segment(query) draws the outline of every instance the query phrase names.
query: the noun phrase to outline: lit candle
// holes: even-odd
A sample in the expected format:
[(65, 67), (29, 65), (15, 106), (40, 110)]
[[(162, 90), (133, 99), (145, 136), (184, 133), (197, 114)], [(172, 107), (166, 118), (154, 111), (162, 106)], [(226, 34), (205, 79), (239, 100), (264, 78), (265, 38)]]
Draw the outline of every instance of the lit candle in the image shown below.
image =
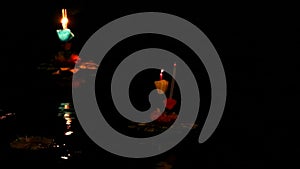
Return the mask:
[(160, 80), (163, 80), (163, 71), (165, 70), (161, 69), (160, 76)]

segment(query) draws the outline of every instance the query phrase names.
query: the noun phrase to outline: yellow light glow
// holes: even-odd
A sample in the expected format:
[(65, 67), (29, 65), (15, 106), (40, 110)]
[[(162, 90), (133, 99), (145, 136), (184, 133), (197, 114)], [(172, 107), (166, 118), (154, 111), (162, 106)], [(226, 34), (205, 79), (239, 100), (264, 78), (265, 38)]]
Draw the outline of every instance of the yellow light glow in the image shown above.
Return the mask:
[(62, 9), (62, 17), (61, 22), (63, 29), (67, 29), (67, 25), (69, 21), (67, 17), (67, 10), (66, 9)]
[(67, 160), (69, 158), (66, 156), (61, 156), (61, 158)]
[(71, 125), (72, 121), (71, 118), (66, 118), (66, 123), (67, 125)]
[(67, 29), (67, 25), (69, 20), (67, 19), (69, 18), (62, 18), (61, 21), (63, 29)]
[(67, 118), (70, 118), (70, 114), (65, 113), (64, 116), (65, 120)]
[(65, 132), (65, 135), (69, 135), (73, 134), (73, 131), (69, 131)]

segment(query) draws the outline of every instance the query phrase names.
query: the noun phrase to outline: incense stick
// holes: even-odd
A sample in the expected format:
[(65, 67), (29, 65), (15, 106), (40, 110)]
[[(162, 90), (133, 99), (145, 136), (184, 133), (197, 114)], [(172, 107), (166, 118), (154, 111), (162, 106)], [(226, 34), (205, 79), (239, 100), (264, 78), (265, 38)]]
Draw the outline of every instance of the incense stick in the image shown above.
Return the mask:
[(173, 96), (174, 85), (175, 81), (176, 69), (176, 63), (174, 63), (173, 74), (172, 75), (173, 77), (171, 83), (170, 95), (169, 98), (172, 98)]

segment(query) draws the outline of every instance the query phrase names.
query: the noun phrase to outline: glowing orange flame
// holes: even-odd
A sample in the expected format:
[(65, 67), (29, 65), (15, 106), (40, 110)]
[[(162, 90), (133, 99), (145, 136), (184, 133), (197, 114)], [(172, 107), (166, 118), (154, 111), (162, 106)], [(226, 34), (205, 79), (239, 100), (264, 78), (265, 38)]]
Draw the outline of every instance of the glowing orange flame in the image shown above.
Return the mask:
[(63, 29), (67, 29), (67, 25), (69, 21), (67, 17), (67, 10), (66, 9), (62, 9), (62, 17), (61, 21)]

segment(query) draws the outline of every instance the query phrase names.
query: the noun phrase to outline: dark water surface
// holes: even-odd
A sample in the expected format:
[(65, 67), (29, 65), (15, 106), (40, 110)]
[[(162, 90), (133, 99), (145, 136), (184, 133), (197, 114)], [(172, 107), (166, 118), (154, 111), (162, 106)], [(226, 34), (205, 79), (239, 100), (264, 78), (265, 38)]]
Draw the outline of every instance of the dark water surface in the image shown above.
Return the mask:
[[(47, 3), (42, 1), (39, 8), (27, 4), (27, 7), (20, 5), (3, 6), (1, 31), (0, 80), (0, 164), (19, 165), (25, 164), (29, 166), (38, 165), (43, 161), (45, 165), (68, 166), (82, 164), (94, 164), (100, 167), (107, 168), (105, 166), (124, 168), (175, 168), (179, 169), (198, 168), (268, 168), (272, 167), (293, 168), (298, 164), (298, 154), (300, 153), (298, 133), (299, 115), (298, 111), (299, 91), (299, 64), (298, 60), (299, 38), (298, 10), (289, 10), (285, 13), (273, 8), (266, 8), (256, 9), (262, 5), (257, 3), (254, 8), (244, 9), (244, 5), (239, 7), (233, 4), (231, 10), (224, 7), (224, 11), (219, 11), (213, 6), (209, 7), (196, 5), (192, 7), (183, 9), (181, 4), (176, 7), (164, 7), (154, 3), (152, 7), (145, 5), (135, 7), (125, 8), (120, 4), (117, 10), (115, 3), (110, 7), (103, 5), (99, 7), (95, 4), (63, 2), (63, 4)], [(75, 52), (79, 51), (86, 40), (97, 30), (106, 23), (122, 16), (136, 12), (147, 11), (160, 11), (178, 15), (196, 24), (210, 39), (220, 55), (225, 69), (228, 86), (228, 98), (224, 114), (218, 128), (209, 140), (203, 144), (198, 144), (197, 140), (204, 119), (200, 119), (199, 128), (192, 130), (190, 135), (173, 149), (161, 155), (145, 159), (131, 159), (119, 157), (109, 153), (94, 144), (82, 130), (76, 118), (76, 113), (69, 109), (65, 110), (59, 109), (66, 103), (72, 107), (71, 82), (71, 73), (65, 72), (59, 75), (52, 75), (53, 71), (50, 61), (61, 47), (55, 31), (60, 27), (58, 20), (61, 8), (65, 6), (69, 8), (71, 22), (70, 27), (76, 36), (74, 43)], [(9, 146), (14, 140), (33, 136), (49, 138), (53, 141), (50, 148), (38, 151), (13, 149)], [(16, 7), (13, 12), (18, 16), (17, 21), (8, 16), (12, 6)], [(132, 49), (146, 42), (142, 39), (137, 44), (132, 43)], [(72, 119), (71, 128), (68, 128), (66, 117)], [(132, 128), (120, 126), (124, 130), (131, 132)], [(166, 46), (170, 45), (170, 49), (179, 48), (166, 43), (162, 44)], [(100, 18), (96, 22), (92, 16)], [(37, 19), (37, 12), (42, 19)], [(152, 45), (157, 43), (146, 41)]]

